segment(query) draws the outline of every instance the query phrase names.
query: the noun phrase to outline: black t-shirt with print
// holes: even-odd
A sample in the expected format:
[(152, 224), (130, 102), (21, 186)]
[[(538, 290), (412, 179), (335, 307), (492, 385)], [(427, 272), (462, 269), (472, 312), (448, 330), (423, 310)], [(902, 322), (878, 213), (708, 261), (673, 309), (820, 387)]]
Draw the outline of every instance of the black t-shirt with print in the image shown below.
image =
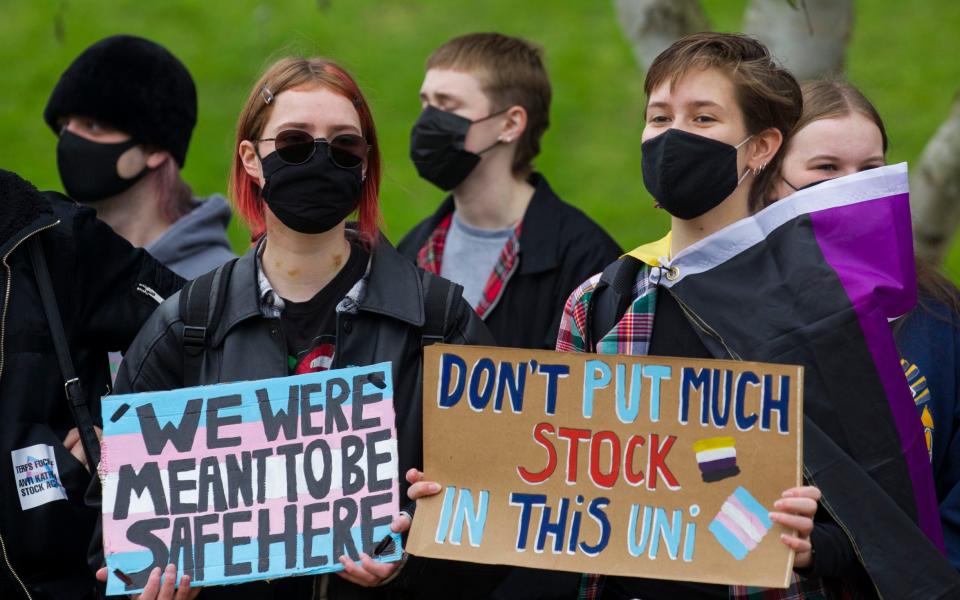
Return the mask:
[(293, 302), (284, 298), (284, 307), (280, 319), (287, 346), (289, 374), (300, 374), (331, 369), (336, 343), (336, 307), (351, 289), (364, 275), (370, 254), (359, 243), (351, 242), (350, 257), (337, 275), (311, 299), (303, 302)]

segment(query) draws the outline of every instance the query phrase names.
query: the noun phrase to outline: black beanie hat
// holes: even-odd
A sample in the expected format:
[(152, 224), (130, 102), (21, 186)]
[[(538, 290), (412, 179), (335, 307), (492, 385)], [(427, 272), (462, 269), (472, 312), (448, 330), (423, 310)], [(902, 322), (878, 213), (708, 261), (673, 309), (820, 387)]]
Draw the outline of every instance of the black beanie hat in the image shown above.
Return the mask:
[(131, 135), (137, 142), (157, 146), (169, 152), (182, 168), (192, 132), (196, 123), (197, 107), (196, 87), (186, 67), (164, 47), (143, 38), (127, 35), (115, 35), (95, 43), (78, 56), (62, 75), (52, 92), (44, 112), (44, 119), (54, 132), (59, 134), (58, 119), (68, 115), (78, 115), (94, 118)]

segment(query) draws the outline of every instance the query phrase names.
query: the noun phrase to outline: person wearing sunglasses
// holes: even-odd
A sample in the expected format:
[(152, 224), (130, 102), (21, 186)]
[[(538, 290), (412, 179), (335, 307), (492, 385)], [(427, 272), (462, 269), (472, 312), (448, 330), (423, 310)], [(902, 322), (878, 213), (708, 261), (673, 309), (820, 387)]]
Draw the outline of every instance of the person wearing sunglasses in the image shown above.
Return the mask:
[[(193, 385), (279, 377), (349, 366), (391, 362), (400, 473), (422, 466), (422, 346), (428, 336), (449, 343), (493, 344), (487, 329), (459, 294), (460, 287), (420, 270), (401, 256), (379, 232), (378, 193), (381, 175), (381, 155), (371, 110), (352, 76), (328, 59), (289, 57), (271, 65), (255, 85), (240, 113), (230, 185), (235, 206), (250, 228), (255, 244), (243, 257), (218, 270), (216, 278), (228, 277), (223, 308), (194, 378), (184, 369), (184, 331), (179, 294), (165, 301), (137, 337), (120, 367), (116, 387), (120, 393), (173, 389)], [(311, 598), (316, 587), (328, 598), (378, 597), (379, 592), (365, 595), (357, 586), (378, 586), (388, 580), (392, 589), (405, 584), (398, 563), (383, 564), (370, 560), (373, 548), (366, 548), (359, 564), (343, 557), (344, 571), (335, 576), (293, 578), (203, 590), (202, 597), (257, 598)], [(394, 531), (406, 531), (411, 519), (399, 516), (393, 522)], [(400, 481), (401, 506), (413, 511), (407, 499), (407, 481)], [(356, 213), (357, 223), (347, 222)]]
[(549, 122), (551, 88), (541, 50), (525, 40), (496, 33), (476, 33), (451, 39), (433, 52), (426, 62), (426, 73), (419, 94), (422, 111), (411, 132), (410, 158), (421, 177), (449, 193), (436, 212), (414, 227), (398, 245), (399, 251), (422, 267), (465, 286), (465, 297), (485, 322), (500, 345), (511, 347), (553, 349), (565, 297), (584, 279), (621, 255), (620, 246), (583, 212), (560, 199), (533, 165)]
[(164, 265), (188, 280), (219, 266), (234, 256), (225, 232), (232, 214), (224, 196), (215, 193), (205, 199), (195, 198), (189, 185), (180, 177), (197, 115), (197, 98), (195, 85), (189, 71), (169, 50), (151, 40), (129, 35), (116, 35), (100, 40), (83, 51), (64, 71), (52, 91), (43, 114), (46, 123), (58, 135), (57, 166), (66, 193), (75, 200), (96, 209), (97, 216), (136, 247), (142, 247)]

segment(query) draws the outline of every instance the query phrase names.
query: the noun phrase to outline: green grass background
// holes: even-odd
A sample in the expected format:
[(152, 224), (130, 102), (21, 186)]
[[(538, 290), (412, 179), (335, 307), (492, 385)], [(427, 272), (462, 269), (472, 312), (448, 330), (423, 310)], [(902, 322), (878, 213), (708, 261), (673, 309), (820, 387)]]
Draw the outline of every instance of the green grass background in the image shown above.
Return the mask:
[[(562, 197), (584, 209), (627, 248), (661, 235), (669, 224), (664, 212), (654, 209), (640, 176), (640, 139), (642, 128), (642, 76), (618, 27), (611, 0), (288, 0), (281, 2), (177, 0), (0, 0), (0, 82), (0, 167), (16, 171), (42, 188), (61, 189), (55, 163), (55, 138), (40, 116), (49, 93), (61, 72), (82, 49), (102, 37), (120, 32), (146, 36), (169, 47), (190, 69), (198, 85), (199, 118), (183, 175), (200, 195), (225, 190), (236, 117), (252, 83), (271, 61), (287, 53), (321, 54), (334, 58), (352, 70), (373, 107), (385, 160), (382, 202), (388, 236), (395, 241), (439, 203), (442, 193), (418, 178), (407, 157), (408, 133), (420, 110), (417, 98), (424, 60), (434, 48), (452, 36), (472, 31), (495, 30), (528, 38), (544, 46), (554, 91), (551, 125), (536, 163)], [(849, 77), (874, 101), (885, 120), (892, 141), (889, 161), (916, 161), (926, 141), (944, 119), (960, 82), (960, 3), (949, 0), (864, 0), (856, 2), (855, 27), (849, 51)], [(739, 31), (746, 0), (703, 0), (714, 30)], [(946, 268), (956, 279), (960, 274), (960, 244), (954, 243)], [(235, 219), (230, 234), (238, 251), (246, 245), (247, 233)]]

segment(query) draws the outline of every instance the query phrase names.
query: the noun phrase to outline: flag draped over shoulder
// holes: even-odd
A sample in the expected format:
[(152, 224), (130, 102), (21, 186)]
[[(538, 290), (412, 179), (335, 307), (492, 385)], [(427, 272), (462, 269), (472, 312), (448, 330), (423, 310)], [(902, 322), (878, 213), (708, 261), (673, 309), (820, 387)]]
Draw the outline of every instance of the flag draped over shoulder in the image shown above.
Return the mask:
[(823, 505), (846, 530), (879, 593), (885, 597), (940, 597), (945, 588), (960, 593), (957, 574), (942, 556), (943, 541), (931, 470), (921, 424), (901, 368), (888, 320), (909, 312), (917, 301), (906, 164), (900, 163), (829, 181), (797, 193), (690, 246), (652, 270), (652, 277), (672, 292), (715, 356), (804, 365), (804, 458), (806, 478), (824, 491)]

